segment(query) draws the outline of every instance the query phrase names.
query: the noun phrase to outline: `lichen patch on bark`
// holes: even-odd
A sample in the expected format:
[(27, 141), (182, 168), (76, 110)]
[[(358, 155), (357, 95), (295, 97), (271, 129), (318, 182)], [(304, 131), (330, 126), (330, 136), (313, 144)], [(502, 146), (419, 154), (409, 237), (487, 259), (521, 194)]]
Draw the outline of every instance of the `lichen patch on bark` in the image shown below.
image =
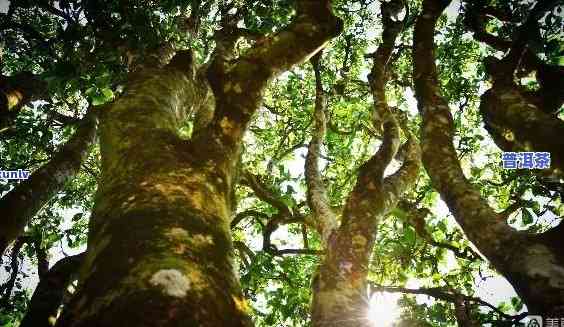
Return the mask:
[(183, 273), (175, 269), (163, 269), (155, 273), (151, 278), (149, 282), (152, 285), (160, 289), (164, 293), (170, 296), (182, 298), (186, 296), (188, 291), (191, 287), (190, 281), (188, 279)]

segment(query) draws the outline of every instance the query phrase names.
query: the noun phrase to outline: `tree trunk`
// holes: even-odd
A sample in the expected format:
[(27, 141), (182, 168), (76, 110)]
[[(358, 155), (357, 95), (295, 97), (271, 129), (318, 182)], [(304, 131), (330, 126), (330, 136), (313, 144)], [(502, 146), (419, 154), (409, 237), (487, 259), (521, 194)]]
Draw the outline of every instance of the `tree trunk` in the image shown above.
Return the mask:
[[(232, 61), (228, 49), (219, 43), (203, 77), (195, 74), (191, 54), (177, 54), (167, 66), (161, 69), (142, 69), (131, 78), (125, 93), (102, 113), (100, 125), (100, 146), (102, 158), (102, 175), (90, 221), (88, 253), (79, 277), (79, 289), (58, 323), (58, 327), (115, 326), (252, 326), (233, 265), (230, 225), (236, 176), (243, 136), (254, 113), (258, 108), (268, 81), (316, 53), (331, 38), (339, 34), (342, 28), (342, 21), (332, 14), (330, 1), (298, 1), (294, 22)], [(214, 95), (214, 115), (187, 141), (177, 135), (180, 125), (192, 112), (210, 104), (210, 89)], [(232, 42), (240, 36), (234, 33)]]
[(326, 256), (318, 268), (313, 280), (312, 322), (315, 327), (344, 326), (369, 326), (368, 313), (369, 294), (367, 292), (367, 276), (378, 224), (396, 204), (405, 191), (415, 183), (420, 169), (420, 152), (419, 145), (406, 128), (404, 132), (408, 139), (405, 145), (405, 155), (402, 166), (392, 175), (384, 177), (384, 171), (398, 152), (400, 145), (400, 125), (387, 102), (385, 90), (388, 69), (395, 40), (405, 22), (391, 19), (405, 6), (402, 2), (396, 0), (381, 4), (384, 25), (383, 40), (373, 56), (374, 61), (369, 79), (374, 101), (373, 112), (373, 122), (376, 129), (383, 132), (382, 143), (375, 155), (360, 167), (355, 187), (349, 195), (344, 209), (339, 227), (330, 207), (319, 171), (317, 162), (320, 155), (320, 147), (325, 134), (325, 101), (322, 88), (318, 63), (313, 61), (316, 77), (316, 85), (315, 128), (306, 159), (305, 171), (308, 190), (308, 204), (312, 209), (318, 231), (322, 236), (326, 250)]
[[(418, 108), (423, 118), (422, 122), (421, 139), (423, 151), (423, 162), (433, 185), (438, 191), (468, 238), (489, 261), (493, 267), (509, 281), (527, 306), (531, 314), (539, 314), (547, 316), (562, 316), (564, 312), (564, 258), (561, 253), (563, 229), (562, 225), (544, 234), (536, 235), (518, 231), (507, 225), (504, 215), (496, 213), (481, 196), (479, 191), (464, 176), (453, 144), (454, 124), (448, 104), (440, 93), (433, 51), (434, 47), (434, 31), (437, 20), (450, 1), (426, 0), (423, 3), (423, 13), (418, 17), (415, 27), (413, 47), (414, 53), (414, 82)], [(441, 152), (441, 156), (436, 155), (437, 150)]]
[(160, 70), (144, 70), (133, 77), (125, 94), (103, 113), (100, 124), (100, 142), (102, 158), (102, 176), (90, 224), (88, 254), (81, 270), (79, 288), (57, 326), (249, 326), (248, 307), (242, 296), (232, 262), (232, 244), (229, 225), (235, 159), (231, 154), (207, 151), (209, 144), (200, 145), (181, 139), (176, 133), (179, 123), (194, 109), (206, 104), (209, 100), (207, 83), (190, 74), (191, 67), (176, 67), (168, 66)]
[(341, 326), (346, 327), (369, 326), (368, 313), (369, 296), (366, 283), (370, 256), (376, 233), (376, 224), (380, 218), (376, 217), (367, 223), (371, 226), (355, 225), (358, 229), (348, 228), (341, 228), (335, 231), (330, 238), (325, 258), (315, 274), (313, 281), (312, 321), (314, 326), (333, 327)]
[(559, 317), (564, 315), (564, 255), (562, 251), (564, 247), (564, 228), (562, 224), (545, 233), (538, 235), (529, 235), (521, 248), (513, 248), (509, 246), (500, 251), (508, 256), (511, 260), (507, 267), (503, 267), (500, 261), (491, 261), (493, 265), (506, 277), (526, 305), (529, 313), (553, 317)]

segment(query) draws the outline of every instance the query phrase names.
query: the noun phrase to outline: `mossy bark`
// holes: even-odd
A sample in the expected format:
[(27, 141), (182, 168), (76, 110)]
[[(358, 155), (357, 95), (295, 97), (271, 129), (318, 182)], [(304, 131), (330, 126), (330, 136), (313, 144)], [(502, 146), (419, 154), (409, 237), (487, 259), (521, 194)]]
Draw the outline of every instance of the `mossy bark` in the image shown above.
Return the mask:
[[(312, 284), (313, 291), (312, 320), (314, 326), (369, 326), (367, 318), (369, 296), (367, 292), (367, 278), (370, 259), (377, 232), (377, 225), (396, 204), (403, 193), (413, 185), (417, 178), (420, 166), (420, 156), (419, 147), (413, 140), (409, 140), (406, 159), (399, 171), (383, 179), (376, 178), (372, 173), (380, 171), (369, 164), (381, 161), (370, 161), (362, 167), (356, 185), (348, 199), (343, 212), (340, 226), (331, 233), (327, 242), (326, 255), (323, 261), (318, 268)], [(372, 159), (377, 158), (376, 154)]]
[(450, 1), (425, 0), (423, 4), (423, 11), (416, 21), (413, 49), (414, 53), (414, 81), (418, 108), (423, 118), (422, 123), (421, 138), (423, 153), (423, 162), (433, 185), (438, 191), (468, 238), (489, 261), (493, 267), (509, 281), (526, 304), (530, 313), (548, 316), (559, 316), (564, 314), (564, 259), (561, 253), (563, 229), (562, 225), (541, 235), (533, 235), (517, 231), (507, 225), (503, 215), (495, 212), (481, 196), (479, 190), (467, 180), (463, 173), (453, 144), (454, 128), (453, 118), (448, 105), (440, 93), (433, 50), (434, 46), (434, 33), (437, 20)]
[[(249, 308), (242, 295), (233, 265), (230, 225), (234, 187), (243, 137), (253, 113), (258, 109), (268, 81), (317, 52), (331, 38), (339, 33), (343, 23), (331, 12), (330, 1), (299, 1), (295, 21), (233, 61), (216, 52), (205, 73), (196, 75), (189, 56), (175, 60), (162, 69), (145, 68), (131, 76), (126, 92), (102, 113), (100, 125), (100, 145), (102, 157), (102, 176), (90, 221), (88, 254), (81, 270), (79, 289), (56, 325), (60, 327), (114, 326), (250, 326)], [(193, 113), (203, 108), (209, 113), (189, 140), (184, 140), (177, 135), (179, 124)], [(215, 105), (209, 112), (210, 98)]]
[(191, 111), (209, 103), (207, 83), (176, 67), (168, 67), (158, 70), (147, 69), (134, 75), (124, 95), (102, 113), (100, 124), (100, 142), (102, 157), (102, 175), (90, 224), (88, 254), (81, 269), (79, 289), (57, 325), (60, 326), (249, 326), (248, 307), (242, 296), (232, 262), (232, 249), (229, 224), (234, 165), (233, 153), (225, 153), (221, 159), (217, 153), (209, 153), (205, 146), (182, 140), (176, 133), (180, 123)]
[(416, 181), (420, 166), (420, 150), (417, 142), (408, 131), (404, 130), (408, 140), (405, 146), (405, 153), (402, 166), (393, 174), (384, 178), (384, 171), (397, 154), (400, 146), (400, 126), (386, 100), (385, 87), (387, 80), (387, 71), (395, 40), (403, 25), (403, 21), (395, 21), (390, 18), (404, 6), (400, 1), (392, 1), (382, 4), (383, 23), (384, 22), (383, 41), (374, 55), (374, 62), (369, 79), (374, 101), (373, 116), (375, 128), (382, 132), (382, 143), (376, 154), (360, 167), (355, 187), (349, 195), (342, 213), (340, 225), (331, 211), (317, 164), (320, 153), (320, 147), (325, 134), (324, 96), (320, 81), (319, 67), (317, 61), (312, 61), (316, 72), (317, 88), (315, 114), (315, 127), (306, 159), (306, 180), (308, 187), (308, 203), (312, 210), (318, 231), (323, 237), (326, 256), (318, 268), (313, 280), (312, 322), (314, 326), (369, 326), (368, 313), (369, 294), (367, 292), (367, 280), (371, 255), (376, 236), (378, 223), (393, 209), (404, 192)]
[(501, 83), (494, 83), (493, 87), (482, 95), (480, 109), (486, 128), (495, 142), (502, 150), (518, 152), (522, 151), (549, 152), (551, 156), (551, 168), (546, 172), (557, 178), (564, 178), (564, 122), (557, 117), (543, 112), (534, 104), (527, 100), (515, 85), (505, 85)]

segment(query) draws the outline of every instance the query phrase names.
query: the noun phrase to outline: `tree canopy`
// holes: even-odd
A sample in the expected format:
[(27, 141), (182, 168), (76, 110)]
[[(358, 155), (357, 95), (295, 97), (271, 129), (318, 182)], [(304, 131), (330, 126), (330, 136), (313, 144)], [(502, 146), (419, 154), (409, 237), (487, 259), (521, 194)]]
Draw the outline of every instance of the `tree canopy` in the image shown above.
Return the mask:
[[(564, 30), (562, 1), (330, 0), (199, 0), (187, 1), (11, 0), (0, 11), (0, 170), (30, 170), (30, 179), (0, 181), (0, 326), (9, 326), (335, 326), (382, 326), (395, 306), (394, 326), (509, 326), (523, 322), (528, 313), (564, 319), (564, 203)], [(549, 152), (551, 165), (546, 169), (505, 169), (502, 164), (502, 152)], [(515, 290), (488, 298), (489, 287), (508, 284)]]

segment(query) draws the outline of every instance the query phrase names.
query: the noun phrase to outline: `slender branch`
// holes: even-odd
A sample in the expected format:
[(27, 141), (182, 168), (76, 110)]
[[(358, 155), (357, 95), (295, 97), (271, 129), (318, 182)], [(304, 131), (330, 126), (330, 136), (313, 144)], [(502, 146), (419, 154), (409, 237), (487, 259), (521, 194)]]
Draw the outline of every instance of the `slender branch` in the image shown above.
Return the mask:
[(470, 248), (463, 250), (449, 243), (436, 241), (433, 237), (427, 230), (425, 227), (425, 217), (431, 213), (427, 208), (417, 208), (414, 204), (405, 200), (399, 201), (398, 207), (407, 214), (405, 216), (405, 221), (415, 229), (417, 235), (431, 245), (434, 246), (452, 251), (454, 255), (460, 258), (472, 261), (481, 260), (481, 257)]
[(10, 276), (6, 282), (2, 285), (0, 285), (0, 308), (5, 307), (9, 304), (9, 302), (13, 288), (14, 288), (17, 277), (19, 273), (19, 255), (22, 248), (24, 244), (28, 241), (28, 237), (19, 237), (14, 243), (12, 249), (10, 259), (11, 257), (10, 268)]
[(371, 283), (371, 288), (373, 292), (385, 292), (396, 293), (417, 294), (430, 296), (437, 299), (453, 303), (455, 302), (457, 297), (460, 297), (466, 301), (474, 302), (482, 306), (488, 307), (502, 317), (509, 320), (520, 321), (529, 314), (527, 312), (516, 315), (508, 315), (493, 305), (477, 297), (474, 297), (452, 292), (440, 287), (432, 288), (420, 288), (414, 289), (395, 286), (385, 286)]
[(243, 178), (241, 182), (252, 189), (257, 197), (262, 200), (268, 203), (278, 210), (282, 214), (286, 216), (292, 216), (292, 210), (281, 200), (275, 194), (271, 189), (259, 180), (258, 176), (254, 175), (248, 170), (243, 172)]
[(320, 66), (321, 54), (320, 52), (311, 59), (315, 74), (316, 86), (316, 96), (314, 112), (314, 117), (315, 125), (311, 140), (309, 144), (304, 168), (307, 187), (307, 202), (313, 213), (313, 219), (315, 227), (322, 238), (323, 242), (327, 241), (330, 235), (337, 226), (337, 219), (335, 214), (331, 208), (319, 167), (319, 158), (321, 154), (321, 149), (326, 131), (326, 118), (325, 114), (327, 102), (326, 96), (322, 87)]
[(386, 192), (388, 198), (397, 198), (407, 190), (412, 185), (413, 185), (419, 175), (419, 171), (421, 167), (421, 150), (417, 140), (408, 130), (408, 140), (406, 143), (404, 158), (402, 166), (398, 170), (398, 171), (389, 176), (384, 179), (384, 189)]
[(245, 210), (245, 211), (238, 213), (233, 219), (231, 223), (231, 229), (233, 229), (244, 219), (248, 217), (253, 217), (256, 222), (260, 224), (262, 228), (265, 228), (264, 224), (261, 220), (261, 218), (267, 220), (269, 219), (269, 216), (262, 212), (254, 210)]
[(254, 258), (255, 254), (254, 253), (244, 242), (240, 241), (234, 241), (233, 244), (235, 249), (237, 249), (241, 258), (242, 261), (246, 268), (247, 269), (249, 268), (251, 263)]

